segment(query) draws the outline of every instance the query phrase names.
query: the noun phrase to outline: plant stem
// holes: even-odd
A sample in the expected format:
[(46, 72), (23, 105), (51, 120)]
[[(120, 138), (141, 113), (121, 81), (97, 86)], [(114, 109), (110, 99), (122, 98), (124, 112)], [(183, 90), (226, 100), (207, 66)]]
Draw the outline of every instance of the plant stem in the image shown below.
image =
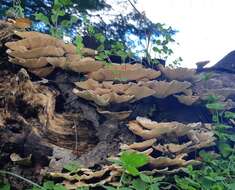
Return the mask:
[(14, 173), (13, 173), (6, 171), (0, 170), (0, 174), (9, 175), (13, 176), (27, 182), (28, 183), (43, 190), (47, 190), (46, 189), (35, 183), (34, 182), (23, 177)]

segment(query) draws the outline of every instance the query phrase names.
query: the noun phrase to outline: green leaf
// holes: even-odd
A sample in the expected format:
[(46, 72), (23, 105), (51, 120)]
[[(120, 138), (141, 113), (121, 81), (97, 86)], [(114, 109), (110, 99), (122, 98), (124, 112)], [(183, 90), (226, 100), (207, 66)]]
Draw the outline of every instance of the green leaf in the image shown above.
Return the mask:
[(235, 119), (235, 113), (233, 112), (227, 111), (224, 113), (224, 117), (228, 119)]
[(116, 188), (109, 186), (102, 186), (107, 190), (118, 190)]
[(51, 14), (51, 20), (54, 25), (56, 25), (58, 18), (58, 16), (53, 14), (52, 16)]
[(142, 173), (140, 173), (139, 176), (141, 180), (147, 183), (151, 183), (153, 179), (153, 177), (151, 176), (146, 175)]
[(47, 181), (43, 183), (43, 188), (47, 189), (48, 190), (53, 190), (53, 189), (55, 185), (53, 181)]
[(53, 189), (54, 190), (67, 190), (63, 185), (57, 184), (56, 184)]
[(155, 184), (151, 184), (149, 188), (149, 190), (160, 190), (159, 184), (157, 183), (153, 183)]
[(78, 171), (78, 170), (80, 167), (79, 163), (75, 162), (72, 162), (68, 163), (64, 165), (64, 169), (68, 170), (69, 172), (73, 172)]
[(134, 176), (140, 175), (139, 174), (139, 172), (137, 168), (133, 166), (129, 165), (124, 165), (126, 164), (123, 165), (124, 167), (127, 171), (129, 173)]
[(145, 190), (149, 187), (148, 186), (145, 182), (140, 179), (136, 179), (132, 181), (132, 185), (135, 190)]
[(36, 20), (42, 21), (43, 22), (47, 25), (51, 25), (50, 24), (48, 17), (42, 13), (35, 13), (34, 15)]
[(1, 185), (0, 183), (0, 189), (3, 190), (10, 190), (11, 189), (10, 184), (5, 184)]
[(143, 166), (147, 164), (149, 160), (147, 156), (144, 154), (134, 152), (130, 152), (126, 151), (121, 154), (120, 160), (125, 169), (131, 174), (134, 175), (139, 175), (138, 168)]
[(228, 184), (226, 184), (226, 186), (228, 189), (229, 190), (234, 190), (235, 188), (235, 181), (234, 183)]
[(215, 110), (224, 110), (225, 108), (225, 106), (223, 104), (219, 103), (209, 103), (211, 104), (207, 104), (206, 106), (208, 109)]
[(220, 152), (223, 156), (224, 157), (226, 158), (227, 157), (233, 152), (233, 150), (230, 146), (230, 145), (224, 142), (219, 142), (219, 143), (218, 147)]
[(99, 33), (95, 34), (96, 41), (97, 39), (102, 45), (104, 43), (106, 38), (105, 37), (102, 33)]

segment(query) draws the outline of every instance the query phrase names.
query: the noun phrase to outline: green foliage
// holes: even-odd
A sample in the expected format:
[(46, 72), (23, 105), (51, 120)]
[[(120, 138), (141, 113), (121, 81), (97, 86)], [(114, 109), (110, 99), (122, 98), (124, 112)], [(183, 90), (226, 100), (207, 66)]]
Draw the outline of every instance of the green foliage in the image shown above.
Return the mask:
[(84, 46), (82, 37), (79, 35), (77, 35), (75, 41), (76, 49), (77, 53), (81, 55), (81, 50)]
[(203, 167), (197, 170), (194, 170), (192, 166), (188, 166), (186, 170), (185, 171), (188, 175), (187, 177), (183, 177), (175, 176), (175, 180), (178, 187), (179, 187), (183, 190), (231, 190), (234, 186), (235, 178), (234, 173), (235, 175), (235, 166), (234, 159), (235, 161), (235, 156), (231, 155), (228, 158), (224, 159), (224, 158), (220, 156), (217, 158), (213, 155), (210, 153), (203, 151), (200, 154), (204, 161), (204, 163)]
[(0, 189), (3, 190), (10, 190), (11, 188), (9, 183), (0, 183)]
[(48, 181), (44, 182), (42, 187), (41, 188), (35, 187), (34, 187), (30, 190), (67, 190), (64, 186), (60, 184), (56, 184), (52, 181)]
[(80, 167), (79, 163), (78, 163), (74, 161), (75, 162), (70, 162), (64, 165), (64, 169), (72, 173), (77, 171), (81, 168)]
[(148, 157), (144, 154), (139, 153), (135, 152), (129, 152), (127, 151), (122, 153), (120, 159), (120, 163), (125, 171), (134, 176), (140, 175), (139, 174), (138, 168), (139, 168), (147, 164), (149, 160), (148, 161)]
[(213, 119), (215, 127), (215, 133), (218, 139), (217, 144), (219, 154), (202, 151), (199, 154), (203, 161), (203, 166), (199, 169), (194, 170), (192, 166), (188, 166), (186, 170), (187, 176), (185, 177), (175, 176), (175, 180), (178, 187), (179, 187), (183, 190), (233, 190), (235, 186), (235, 160), (234, 149), (235, 135), (229, 130), (233, 127), (223, 122), (223, 118), (227, 119), (234, 118), (235, 114), (232, 112), (224, 112), (224, 104), (220, 103), (218, 97), (212, 95), (208, 97), (208, 104), (205, 106), (209, 109), (213, 111)]
[(24, 10), (22, 6), (21, 5), (21, 1), (19, 0), (13, 0), (13, 6), (8, 9), (5, 14), (6, 14), (6, 16), (14, 18), (24, 18)]
[(72, 1), (70, 0), (54, 0), (53, 6), (51, 12), (49, 16), (46, 16), (44, 13), (40, 12), (35, 14), (35, 19), (42, 22), (47, 26), (49, 27), (49, 30), (52, 36), (59, 38), (62, 38), (66, 30), (72, 26), (73, 24), (77, 22), (78, 18), (74, 16), (69, 15), (69, 19), (63, 19), (64, 16), (66, 16), (66, 7), (67, 9), (70, 5), (71, 6)]

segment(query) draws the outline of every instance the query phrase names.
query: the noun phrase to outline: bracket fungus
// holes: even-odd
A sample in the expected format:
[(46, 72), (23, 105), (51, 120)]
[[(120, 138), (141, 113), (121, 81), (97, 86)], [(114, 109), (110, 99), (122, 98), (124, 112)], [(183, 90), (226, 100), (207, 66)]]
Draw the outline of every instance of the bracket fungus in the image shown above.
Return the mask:
[(179, 93), (187, 93), (187, 92), (190, 88), (192, 84), (188, 82), (181, 82), (174, 80), (170, 82), (162, 81), (150, 81), (146, 83), (147, 86), (155, 91), (155, 94), (152, 95), (158, 98), (165, 98), (171, 95), (173, 95)]
[[(84, 168), (79, 169), (77, 172), (73, 172), (74, 174), (73, 176), (70, 172), (68, 173), (55, 173), (51, 172), (47, 174), (53, 178), (58, 178), (63, 179), (63, 183), (66, 188), (70, 190), (74, 190), (80, 187), (92, 187), (101, 186), (105, 184), (114, 184), (118, 185), (117, 180), (122, 174), (123, 170), (122, 170), (121, 166), (114, 165), (110, 165), (108, 166), (104, 166), (100, 169), (95, 171), (90, 169)], [(77, 174), (75, 173), (79, 173), (79, 175)]]
[(76, 82), (75, 85), (79, 88), (75, 88), (73, 91), (76, 95), (84, 99), (92, 101), (96, 103), (97, 105), (102, 106), (106, 106), (112, 103), (120, 103), (137, 101), (138, 100), (152, 95), (156, 92), (155, 91), (149, 88), (135, 83), (121, 84), (114, 84), (113, 82), (109, 82), (105, 81), (101, 83), (98, 82), (92, 79), (88, 79), (88, 80), (80, 82)]
[[(150, 152), (145, 154), (150, 158), (150, 166), (154, 168), (175, 167), (181, 167), (185, 166), (189, 164), (197, 164), (201, 163), (193, 158), (190, 158), (189, 153), (208, 147), (215, 145), (215, 141), (216, 139), (212, 130), (212, 126), (210, 124), (194, 123), (185, 124), (177, 122), (160, 122), (153, 121), (149, 119), (141, 117), (137, 117), (135, 121), (129, 121), (128, 128), (136, 135), (142, 139), (132, 144), (122, 144), (120, 149), (127, 150), (133, 150), (143, 152), (141, 153)], [(153, 149), (158, 152), (158, 154), (154, 153)], [(181, 142), (181, 138), (184, 139), (183, 143)]]
[(179, 102), (188, 106), (190, 106), (197, 102), (198, 101), (200, 97), (199, 96), (185, 95), (174, 95), (174, 97), (176, 97)]
[(5, 44), (8, 49), (7, 52), (9, 56), (9, 61), (15, 64), (17, 64), (29, 69), (29, 71), (40, 77), (44, 77), (50, 74), (54, 69), (56, 67), (67, 70), (71, 70), (76, 72), (85, 73), (89, 73), (97, 70), (103, 67), (103, 63), (97, 61), (93, 58), (97, 53), (96, 51), (91, 49), (85, 48), (80, 51), (85, 54), (83, 55), (91, 57), (82, 57), (76, 53), (76, 47), (72, 44), (67, 44), (60, 40), (53, 37), (49, 35), (36, 32), (16, 32), (15, 34), (23, 39), (13, 42), (8, 42)]
[(196, 71), (195, 69), (181, 68), (182, 67), (172, 69), (167, 67), (162, 67), (164, 66), (160, 65), (159, 68), (162, 73), (166, 78), (170, 80), (187, 81), (193, 81), (194, 77), (195, 77)]
[(150, 69), (142, 68), (144, 67), (140, 64), (121, 64), (123, 65), (117, 64), (110, 64), (96, 71), (89, 74), (88, 73), (88, 78), (91, 78), (97, 81), (112, 81), (116, 80), (129, 81), (138, 81), (144, 79), (150, 79), (148, 80), (154, 79), (160, 76), (161, 74), (161, 72), (160, 71), (156, 71), (152, 69)]

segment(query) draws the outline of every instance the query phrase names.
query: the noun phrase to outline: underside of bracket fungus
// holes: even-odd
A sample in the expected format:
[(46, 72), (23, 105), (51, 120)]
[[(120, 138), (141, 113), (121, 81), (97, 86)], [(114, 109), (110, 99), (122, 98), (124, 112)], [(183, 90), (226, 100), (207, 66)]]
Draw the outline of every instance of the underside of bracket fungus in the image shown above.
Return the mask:
[[(122, 149), (127, 150), (133, 150), (143, 152), (147, 152), (150, 159), (150, 165), (155, 168), (174, 167), (180, 167), (185, 166), (189, 164), (199, 164), (199, 161), (188, 157), (188, 153), (189, 153), (208, 147), (215, 145), (215, 137), (210, 124), (195, 123), (185, 124), (177, 122), (173, 122), (159, 123), (146, 118), (141, 117), (137, 117), (135, 121), (130, 121), (128, 125), (129, 129), (136, 135), (143, 139), (138, 142), (129, 145), (125, 144), (121, 146)], [(188, 140), (180, 144), (181, 138), (187, 139)], [(158, 156), (156, 158), (156, 154), (152, 149), (158, 152)]]
[(162, 73), (166, 78), (170, 80), (187, 81), (193, 81), (194, 77), (195, 77), (196, 71), (195, 69), (181, 68), (182, 67), (172, 69), (168, 67), (164, 67), (161, 65), (160, 64), (159, 68)]
[(55, 38), (49, 35), (36, 32), (16, 32), (15, 34), (24, 39), (13, 42), (9, 42), (5, 44), (7, 48), (9, 48), (7, 52), (9, 56), (9, 61), (15, 64), (21, 65), (26, 68), (31, 72), (40, 77), (45, 77), (53, 71), (55, 67), (58, 67), (67, 70), (71, 70), (77, 72), (83, 73), (87, 73), (95, 71), (103, 67), (103, 63), (97, 61), (93, 58), (97, 53), (97, 51), (86, 48), (82, 49), (83, 56), (91, 56), (89, 57), (82, 57), (76, 53), (76, 48), (74, 45), (65, 43), (61, 40)]
[(200, 97), (199, 96), (187, 95), (174, 95), (174, 97), (176, 97), (179, 102), (188, 106), (190, 106), (197, 102), (198, 101)]
[(120, 83), (115, 85), (113, 81), (104, 81), (100, 83), (92, 79), (89, 79), (81, 82), (77, 82), (74, 84), (78, 87), (72, 91), (79, 97), (93, 102), (100, 106), (106, 106), (112, 103), (116, 103), (133, 102), (150, 96), (154, 96), (157, 98), (165, 98), (171, 95), (179, 94), (183, 94), (176, 97), (182, 103), (187, 105), (191, 105), (198, 100), (198, 96), (192, 96), (192, 92), (190, 88), (192, 83), (186, 82), (173, 81), (169, 82), (163, 81), (146, 81), (148, 82), (141, 81), (137, 83), (131, 82), (124, 84)]
[(100, 83), (92, 79), (88, 79), (87, 81), (79, 82), (75, 83), (78, 88), (75, 88), (73, 91), (76, 95), (84, 99), (92, 101), (96, 103), (97, 105), (102, 106), (106, 106), (112, 103), (121, 103), (135, 101), (152, 95), (156, 92), (144, 86), (137, 86), (139, 85), (135, 83), (121, 84), (115, 84), (112, 82), (104, 82)]

